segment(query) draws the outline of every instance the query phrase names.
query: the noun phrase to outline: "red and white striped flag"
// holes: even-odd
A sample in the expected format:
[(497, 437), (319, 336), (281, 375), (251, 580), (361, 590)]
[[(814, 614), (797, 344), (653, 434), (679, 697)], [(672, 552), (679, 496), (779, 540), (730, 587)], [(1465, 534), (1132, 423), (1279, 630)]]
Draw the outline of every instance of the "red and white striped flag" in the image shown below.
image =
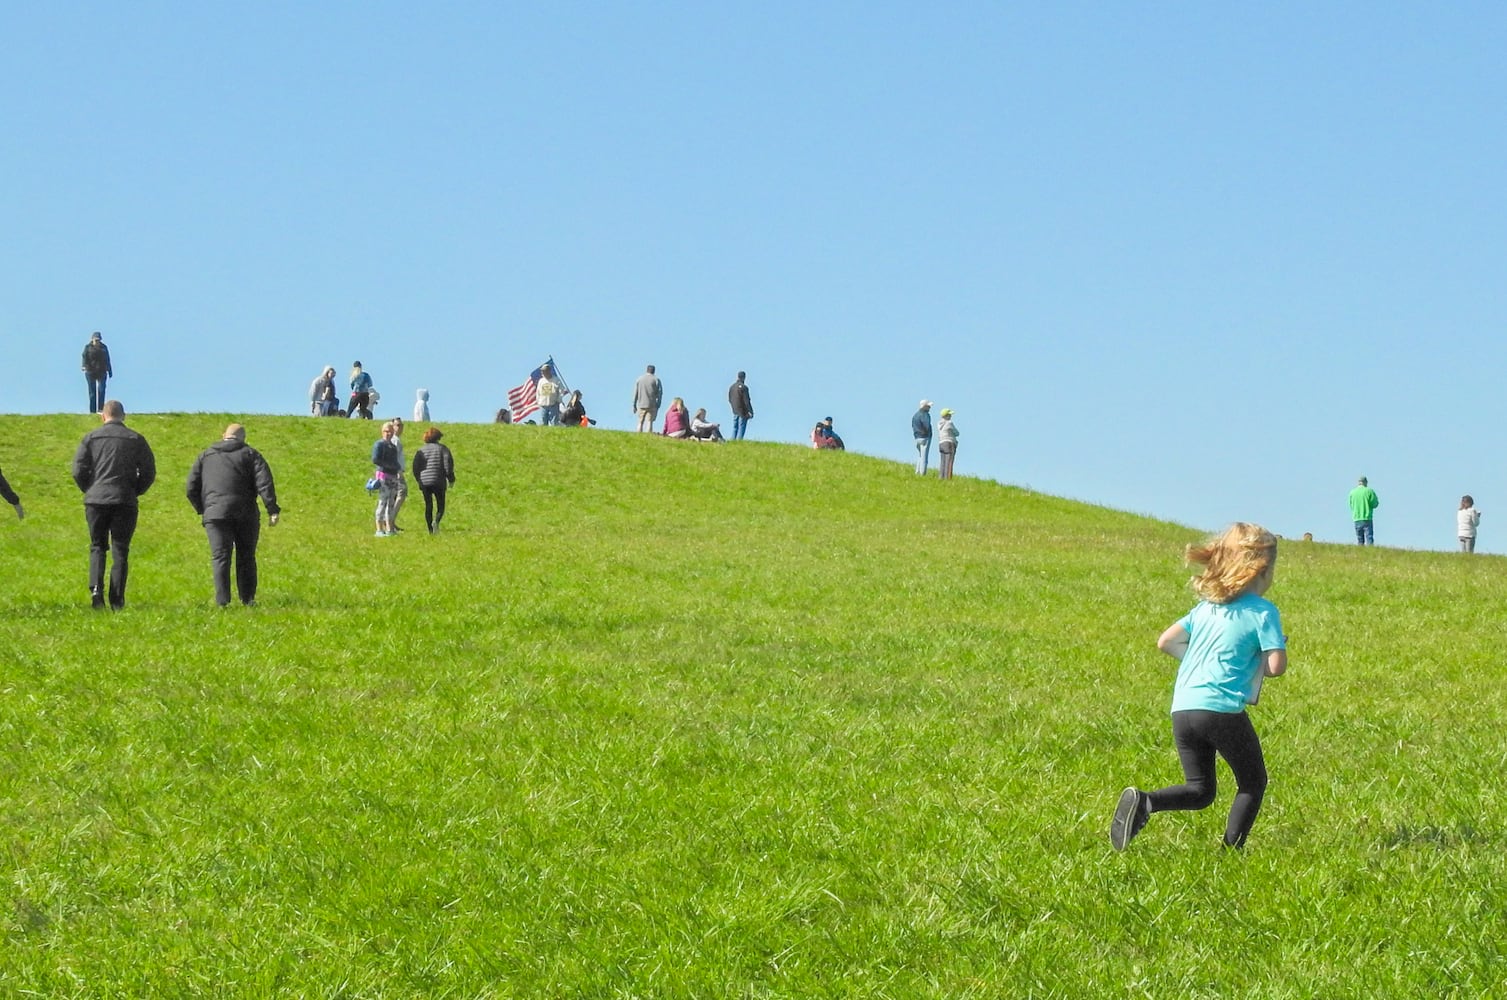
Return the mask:
[(509, 390), (508, 395), (509, 408), (511, 412), (511, 423), (521, 423), (528, 416), (539, 410), (537, 399), (537, 384), (545, 367), (549, 367), (554, 374), (554, 378), (564, 388), (563, 380), (551, 356), (542, 364), (533, 370), (525, 382)]

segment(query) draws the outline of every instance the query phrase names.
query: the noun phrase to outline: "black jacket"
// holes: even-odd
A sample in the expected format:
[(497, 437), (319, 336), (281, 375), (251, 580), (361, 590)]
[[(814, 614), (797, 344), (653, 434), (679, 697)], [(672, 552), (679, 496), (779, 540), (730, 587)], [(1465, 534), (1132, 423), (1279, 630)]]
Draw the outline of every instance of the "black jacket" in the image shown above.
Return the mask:
[(754, 415), (748, 388), (745, 382), (741, 380), (737, 380), (730, 386), (728, 394), (729, 403), (734, 416), (746, 419), (750, 418)]
[(102, 341), (97, 344), (91, 339), (84, 349), (82, 354), (81, 369), (87, 374), (95, 378), (103, 376), (113, 377), (113, 371), (107, 346)]
[(19, 497), (7, 482), (2, 472), (0, 472), (0, 498), (12, 505), (19, 505), (21, 501)]
[(415, 455), (412, 464), (413, 474), (421, 486), (433, 488), (446, 483), (453, 485), (455, 481), (453, 457), (448, 447), (438, 442), (426, 443)]
[(156, 473), (155, 458), (145, 438), (119, 421), (106, 423), (87, 434), (83, 439), (75, 455), (72, 466), (72, 476), (84, 496), (84, 504), (136, 506), (138, 497), (146, 492), (154, 482)]
[(188, 478), (186, 492), (189, 501), (204, 522), (236, 520), (257, 518), (256, 497), (260, 495), (269, 514), (279, 514), (272, 473), (260, 453), (243, 442), (235, 440), (222, 440), (204, 450), (194, 462)]

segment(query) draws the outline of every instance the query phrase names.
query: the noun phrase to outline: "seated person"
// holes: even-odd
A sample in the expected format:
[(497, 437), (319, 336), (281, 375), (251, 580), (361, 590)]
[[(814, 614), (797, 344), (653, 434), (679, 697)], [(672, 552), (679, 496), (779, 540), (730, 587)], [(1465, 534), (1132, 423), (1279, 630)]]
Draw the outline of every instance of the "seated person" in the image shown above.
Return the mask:
[(724, 437), (720, 431), (720, 424), (707, 421), (706, 408), (699, 408), (691, 421), (691, 434), (694, 439), (720, 443), (724, 441)]
[(596, 421), (588, 419), (582, 400), (582, 393), (578, 390), (573, 392), (568, 402), (560, 412), (560, 425), (565, 426), (585, 426), (594, 425)]
[(685, 439), (690, 436), (690, 424), (689, 415), (681, 397), (675, 397), (672, 401), (664, 419), (662, 434), (667, 437)]
[(817, 423), (812, 433), (812, 440), (813, 448), (820, 449), (826, 449), (845, 450), (845, 446), (841, 438), (836, 433), (833, 427), (833, 418), (829, 416)]
[(500, 424), (511, 424), (511, 412), (505, 407), (497, 411), (494, 422)]

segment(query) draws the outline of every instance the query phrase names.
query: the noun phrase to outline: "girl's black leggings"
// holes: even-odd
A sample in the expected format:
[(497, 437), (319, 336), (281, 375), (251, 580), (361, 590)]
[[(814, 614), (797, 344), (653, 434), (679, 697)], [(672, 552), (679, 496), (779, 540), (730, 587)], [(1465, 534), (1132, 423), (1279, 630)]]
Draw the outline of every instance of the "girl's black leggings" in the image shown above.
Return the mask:
[(1160, 789), (1149, 793), (1151, 812), (1204, 809), (1214, 802), (1217, 789), (1215, 766), (1216, 754), (1224, 758), (1234, 774), (1237, 790), (1228, 819), (1224, 840), (1227, 846), (1242, 847), (1258, 815), (1268, 780), (1260, 741), (1246, 712), (1228, 713), (1197, 710), (1172, 713), (1174, 739), (1185, 779), (1184, 784)]
[(443, 518), (445, 512), (446, 490), (445, 485), (435, 486), (425, 486), (421, 484), (421, 491), (424, 499), (425, 519), (426, 527), (432, 530), (437, 523)]

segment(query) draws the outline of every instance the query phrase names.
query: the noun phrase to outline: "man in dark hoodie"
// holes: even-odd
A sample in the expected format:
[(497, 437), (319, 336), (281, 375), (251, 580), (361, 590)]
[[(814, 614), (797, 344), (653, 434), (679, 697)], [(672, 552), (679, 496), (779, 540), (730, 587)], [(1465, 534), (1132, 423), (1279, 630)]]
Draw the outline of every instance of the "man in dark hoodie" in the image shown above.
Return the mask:
[(86, 520), (90, 535), (89, 583), (92, 605), (96, 610), (105, 607), (104, 573), (107, 549), (112, 558), (107, 599), (114, 610), (124, 607), (130, 545), (138, 520), (138, 499), (155, 482), (155, 459), (146, 438), (124, 425), (125, 410), (118, 400), (107, 400), (99, 411), (103, 425), (85, 435), (72, 462), (72, 476), (84, 496)]
[(277, 526), (280, 515), (272, 474), (261, 454), (245, 444), (245, 428), (236, 422), (227, 427), (220, 441), (204, 450), (194, 462), (187, 481), (186, 494), (196, 513), (200, 514), (209, 540), (216, 604), (223, 608), (231, 602), (230, 566), (234, 553), (237, 592), (244, 606), (254, 605), (258, 580), (256, 550), (260, 529), (260, 514), (255, 501), (260, 494), (269, 516), (269, 526)]

